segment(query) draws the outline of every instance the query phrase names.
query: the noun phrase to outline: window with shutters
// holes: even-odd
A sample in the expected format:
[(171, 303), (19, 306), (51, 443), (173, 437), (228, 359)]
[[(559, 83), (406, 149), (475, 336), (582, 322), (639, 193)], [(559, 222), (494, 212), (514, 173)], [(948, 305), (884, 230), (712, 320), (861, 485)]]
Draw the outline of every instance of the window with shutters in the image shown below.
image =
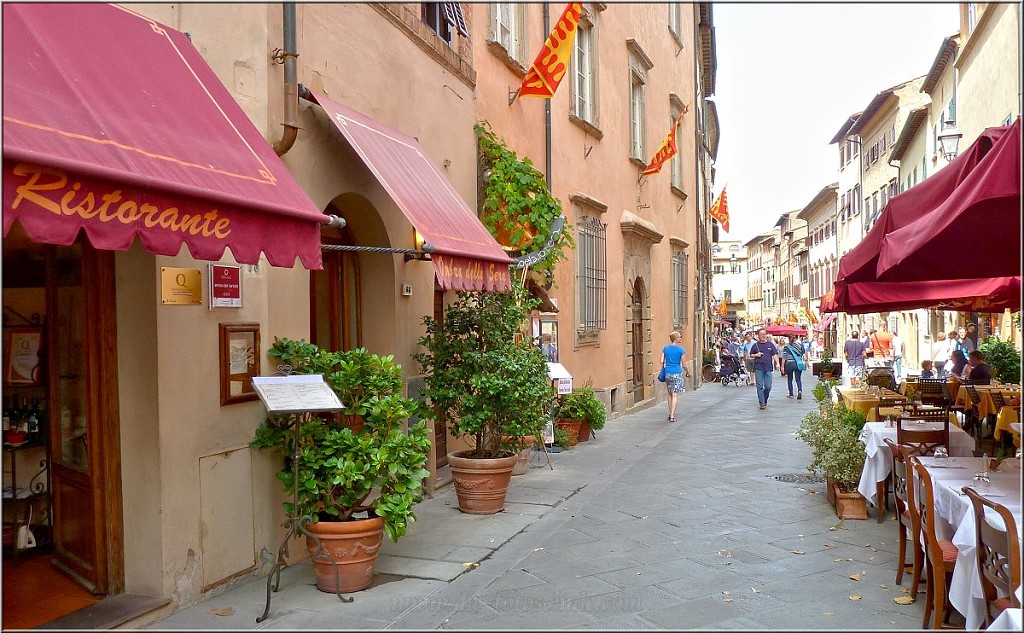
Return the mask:
[(453, 44), (453, 30), (445, 15), (445, 5), (449, 3), (433, 2), (421, 3), (421, 16), (422, 22), (436, 34), (441, 39), (450, 46)]
[(682, 3), (676, 2), (668, 2), (668, 9), (669, 13), (668, 20), (668, 25), (671, 32), (675, 37), (675, 38), (681, 42), (682, 36), (682, 13), (683, 7)]
[(639, 161), (646, 163), (647, 158), (646, 133), (646, 95), (647, 73), (653, 66), (650, 60), (634, 39), (626, 41), (629, 54), (630, 134), (630, 157)]
[(688, 323), (688, 256), (682, 248), (676, 248), (673, 253), (671, 264), (672, 268), (672, 283), (673, 327), (685, 327)]
[[(676, 155), (671, 160), (671, 181), (670, 186), (680, 192), (683, 191), (682, 151), (677, 151)], [(671, 106), (670, 110), (672, 119), (669, 125), (675, 125), (677, 119), (682, 111), (683, 105), (678, 98), (674, 97), (671, 100)], [(679, 128), (676, 129), (676, 134), (677, 148), (679, 143), (679, 139), (681, 134), (682, 122), (680, 122)]]
[(506, 53), (510, 59), (516, 62), (525, 69), (529, 62), (527, 58), (528, 53), (526, 41), (526, 5), (521, 3), (507, 2), (500, 2), (490, 4), (491, 16), (491, 25), (490, 40), (500, 46)]
[(598, 34), (596, 22), (596, 13), (586, 4), (578, 25), (573, 47), (570, 72), (572, 77), (572, 104), (571, 113), (580, 119), (598, 127), (597, 85), (598, 77), (597, 73), (598, 63), (597, 55), (598, 45)]

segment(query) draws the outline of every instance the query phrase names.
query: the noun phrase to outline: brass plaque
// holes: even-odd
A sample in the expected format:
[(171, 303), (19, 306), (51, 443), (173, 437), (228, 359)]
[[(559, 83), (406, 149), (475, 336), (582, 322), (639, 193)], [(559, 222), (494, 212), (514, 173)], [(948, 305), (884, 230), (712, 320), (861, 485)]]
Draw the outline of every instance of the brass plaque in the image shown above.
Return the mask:
[(166, 305), (202, 305), (202, 288), (201, 271), (197, 269), (161, 267), (161, 304)]

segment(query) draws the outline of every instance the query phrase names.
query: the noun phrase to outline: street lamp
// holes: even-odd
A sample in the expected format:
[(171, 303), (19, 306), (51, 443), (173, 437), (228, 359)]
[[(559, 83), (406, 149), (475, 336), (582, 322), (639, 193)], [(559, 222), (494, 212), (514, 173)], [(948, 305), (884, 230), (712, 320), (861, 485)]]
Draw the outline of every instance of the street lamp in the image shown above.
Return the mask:
[(957, 157), (959, 140), (962, 138), (962, 134), (958, 129), (953, 120), (948, 120), (944, 123), (942, 131), (938, 136), (938, 140), (941, 146), (943, 156), (948, 162)]

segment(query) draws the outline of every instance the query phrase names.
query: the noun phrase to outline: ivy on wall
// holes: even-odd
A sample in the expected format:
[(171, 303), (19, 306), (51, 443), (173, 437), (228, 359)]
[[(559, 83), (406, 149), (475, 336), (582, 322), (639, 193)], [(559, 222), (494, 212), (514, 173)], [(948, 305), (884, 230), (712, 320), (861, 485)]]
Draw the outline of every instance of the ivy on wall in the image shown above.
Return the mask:
[[(484, 175), (481, 221), (512, 256), (538, 251), (544, 246), (554, 221), (562, 215), (562, 203), (551, 194), (543, 174), (535, 168), (529, 158), (520, 159), (492, 129), (485, 120), (474, 126), (481, 154), (481, 165)], [(545, 257), (531, 267), (542, 274), (551, 282), (556, 264), (566, 258), (565, 250), (575, 248), (571, 225), (566, 221), (558, 240)]]

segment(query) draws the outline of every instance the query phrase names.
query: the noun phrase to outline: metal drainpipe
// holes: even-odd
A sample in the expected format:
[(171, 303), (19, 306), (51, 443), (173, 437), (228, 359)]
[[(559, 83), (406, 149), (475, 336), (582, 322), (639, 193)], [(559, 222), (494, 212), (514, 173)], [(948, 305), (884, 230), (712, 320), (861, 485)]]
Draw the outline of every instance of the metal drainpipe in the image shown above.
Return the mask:
[(296, 8), (294, 2), (285, 2), (283, 6), (283, 36), (284, 48), (279, 56), (283, 59), (284, 71), (284, 86), (285, 106), (282, 138), (272, 146), (275, 152), (279, 156), (289, 151), (296, 140), (298, 128), (297, 121), (298, 87), (296, 65), (297, 52), (296, 33)]
[[(551, 99), (545, 99), (545, 155), (546, 177), (547, 185), (550, 191), (552, 187), (552, 122)], [(550, 33), (550, 23), (549, 3), (545, 2), (543, 6), (543, 33)]]

